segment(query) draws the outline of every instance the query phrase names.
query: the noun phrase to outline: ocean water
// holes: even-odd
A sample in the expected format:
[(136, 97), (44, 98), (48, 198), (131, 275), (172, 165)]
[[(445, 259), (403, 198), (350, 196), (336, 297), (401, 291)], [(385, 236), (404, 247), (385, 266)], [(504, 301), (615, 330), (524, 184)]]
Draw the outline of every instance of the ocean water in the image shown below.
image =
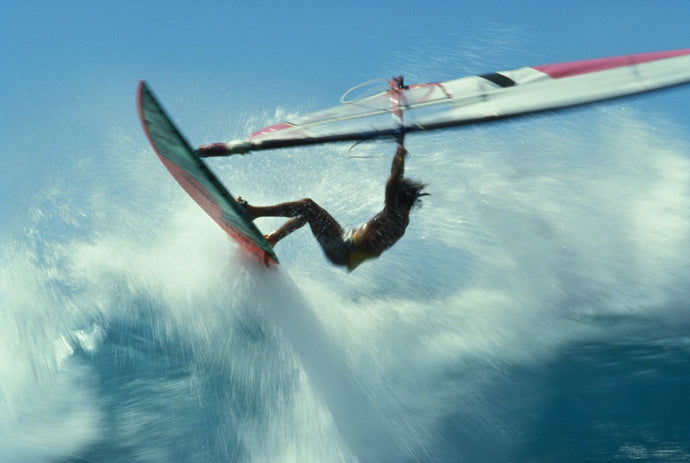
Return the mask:
[[(247, 462), (460, 461), (475, 462), (690, 461), (690, 318), (688, 314), (690, 246), (690, 162), (688, 142), (664, 116), (646, 117), (620, 103), (558, 115), (408, 137), (407, 175), (429, 183), (425, 206), (414, 211), (407, 234), (394, 248), (350, 274), (328, 265), (306, 227), (276, 246), (282, 265), (269, 271), (247, 258), (168, 176), (141, 133), (115, 126), (108, 135), (110, 151), (55, 166), (57, 174), (25, 201), (26, 209), (2, 235), (0, 278), (0, 462)], [(345, 225), (361, 224), (382, 206), (384, 185), (395, 146), (384, 142), (358, 145), (349, 159), (346, 145), (294, 149), (212, 161), (211, 166), (232, 191), (259, 205), (311, 196)], [(268, 220), (257, 223), (266, 233), (280, 222)]]

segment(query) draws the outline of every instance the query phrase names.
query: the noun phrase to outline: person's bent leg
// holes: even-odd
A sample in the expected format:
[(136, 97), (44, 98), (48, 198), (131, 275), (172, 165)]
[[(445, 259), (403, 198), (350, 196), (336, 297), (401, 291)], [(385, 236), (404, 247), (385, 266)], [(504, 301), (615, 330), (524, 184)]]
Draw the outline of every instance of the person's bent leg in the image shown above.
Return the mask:
[(298, 216), (288, 220), (285, 224), (270, 234), (265, 236), (272, 248), (281, 240), (290, 234), (294, 231), (304, 226), (307, 222), (307, 218), (304, 216)]
[(295, 217), (306, 214), (311, 204), (316, 204), (310, 199), (306, 198), (301, 200), (290, 202), (281, 203), (276, 205), (268, 206), (255, 206), (248, 204), (245, 205), (245, 209), (250, 217), (254, 219), (262, 217)]
[(340, 265), (346, 265), (347, 256), (351, 250), (344, 238), (344, 231), (340, 225), (327, 211), (311, 200), (309, 200), (307, 219), (313, 234), (327, 257), (333, 264)]
[(335, 219), (324, 209), (311, 199), (307, 198), (297, 201), (284, 203), (272, 206), (255, 206), (247, 205), (247, 212), (252, 218), (267, 217), (294, 217), (276, 231), (266, 237), (272, 246), (285, 237), (308, 222), (313, 233), (329, 260), (338, 265), (344, 265), (344, 256), (348, 253), (343, 237), (343, 229)]

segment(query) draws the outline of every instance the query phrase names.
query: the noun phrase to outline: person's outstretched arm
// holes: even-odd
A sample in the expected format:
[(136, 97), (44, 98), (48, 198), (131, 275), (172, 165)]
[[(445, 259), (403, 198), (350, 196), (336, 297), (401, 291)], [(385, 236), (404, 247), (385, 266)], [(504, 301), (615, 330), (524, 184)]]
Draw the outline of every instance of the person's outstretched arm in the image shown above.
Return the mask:
[(386, 186), (386, 195), (385, 199), (386, 203), (386, 207), (396, 208), (398, 205), (398, 198), (399, 196), (401, 183), (404, 175), (404, 158), (408, 153), (402, 144), (398, 144), (397, 151), (391, 166), (391, 173)]

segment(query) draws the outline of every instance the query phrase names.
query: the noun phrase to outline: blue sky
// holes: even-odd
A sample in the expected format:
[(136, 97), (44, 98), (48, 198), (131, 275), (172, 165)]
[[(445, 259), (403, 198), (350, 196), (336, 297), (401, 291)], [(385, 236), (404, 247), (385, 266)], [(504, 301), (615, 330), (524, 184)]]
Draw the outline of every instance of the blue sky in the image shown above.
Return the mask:
[[(245, 135), (240, 128), (222, 125), (232, 115), (245, 118), (280, 107), (301, 112), (331, 106), (349, 87), (369, 79), (406, 73), (408, 81), (441, 80), (535, 64), (690, 47), (690, 1), (619, 1), (465, 2), (447, 1), (349, 2), (103, 1), (13, 1), (5, 2), (0, 23), (4, 70), (0, 76), (0, 135), (3, 147), (0, 214), (21, 218), (21, 212), (31, 201), (32, 195), (75, 163), (109, 149), (108, 134), (115, 128), (140, 143), (146, 142), (139, 128), (133, 98), (138, 79), (147, 79), (191, 139), (199, 143)], [(690, 89), (681, 89), (637, 100), (636, 107), (656, 111), (685, 123)]]

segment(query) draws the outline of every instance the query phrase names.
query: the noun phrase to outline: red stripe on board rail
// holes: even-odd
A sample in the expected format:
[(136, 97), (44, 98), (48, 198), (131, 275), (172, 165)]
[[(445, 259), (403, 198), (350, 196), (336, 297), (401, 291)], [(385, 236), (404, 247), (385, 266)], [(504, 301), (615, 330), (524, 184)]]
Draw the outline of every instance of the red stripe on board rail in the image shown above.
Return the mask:
[(668, 51), (640, 54), (588, 60), (561, 63), (537, 66), (533, 66), (534, 69), (547, 74), (553, 78), (559, 78), (568, 77), (637, 64), (681, 56), (690, 54), (690, 49)]

